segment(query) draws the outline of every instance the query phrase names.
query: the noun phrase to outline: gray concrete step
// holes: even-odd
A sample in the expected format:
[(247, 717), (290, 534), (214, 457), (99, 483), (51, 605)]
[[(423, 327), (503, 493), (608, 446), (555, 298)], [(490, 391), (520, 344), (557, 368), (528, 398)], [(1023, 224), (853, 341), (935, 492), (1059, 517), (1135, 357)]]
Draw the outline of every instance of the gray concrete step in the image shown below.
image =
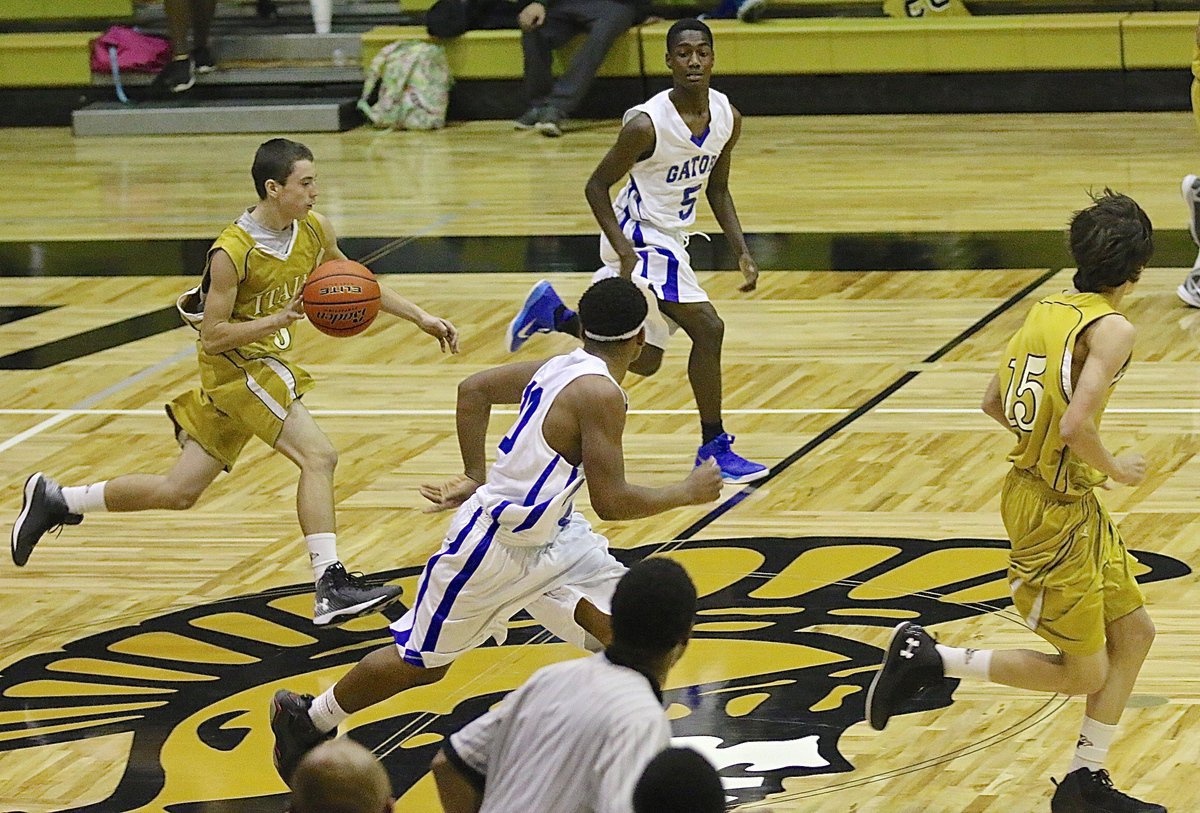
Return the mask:
[(355, 108), (356, 98), (334, 99), (272, 99), (197, 101), (178, 100), (129, 104), (114, 102), (96, 102), (72, 113), (72, 125), (75, 136), (182, 134), (187, 133), (251, 133), (336, 132), (352, 128), (362, 120)]

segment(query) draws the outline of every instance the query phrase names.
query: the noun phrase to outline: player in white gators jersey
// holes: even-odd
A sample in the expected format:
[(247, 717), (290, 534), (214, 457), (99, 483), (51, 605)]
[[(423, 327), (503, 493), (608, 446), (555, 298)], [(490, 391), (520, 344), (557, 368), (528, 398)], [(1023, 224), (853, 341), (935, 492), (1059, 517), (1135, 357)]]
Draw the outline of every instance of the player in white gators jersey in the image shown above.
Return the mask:
[[(472, 375), (458, 387), (457, 426), (465, 474), (440, 486), (424, 486), (421, 491), (438, 509), (458, 509), (441, 547), (424, 568), (412, 608), (390, 627), (395, 643), (368, 655), (334, 686), (315, 699), (281, 689), (274, 697), (270, 722), (275, 736), (275, 764), (286, 781), (304, 753), (332, 733), (349, 715), (410, 688), (440, 681), (456, 658), (492, 638), (503, 643), (508, 620), (523, 608), (559, 638), (596, 652), (611, 641), (609, 602), (624, 569), (582, 515), (573, 511), (573, 499), (587, 478), (593, 510), (604, 520), (625, 520), (653, 515), (678, 506), (710, 502), (719, 496), (722, 477), (712, 461), (695, 468), (684, 481), (658, 489), (626, 482), (622, 446), (627, 401), (619, 383), (645, 344), (647, 301), (636, 285), (617, 277), (594, 283), (580, 300), (584, 347), (547, 361), (511, 364)], [(486, 475), (485, 439), (492, 404), (520, 402), (519, 416), (500, 443), (497, 461)]]
[[(721, 356), (724, 325), (691, 267), (687, 246), (699, 198), (705, 195), (738, 261), (745, 280), (740, 291), (754, 291), (759, 272), (747, 246), (728, 186), (732, 150), (740, 134), (741, 117), (725, 95), (709, 87), (713, 63), (713, 42), (710, 28), (696, 19), (677, 21), (668, 31), (666, 61), (673, 75), (673, 87), (626, 112), (618, 139), (588, 180), (585, 194), (602, 231), (600, 249), (604, 267), (596, 277), (621, 275), (643, 285), (651, 304), (646, 349), (630, 370), (648, 376), (659, 370), (668, 338), (680, 326), (693, 341), (687, 372), (700, 415), (701, 441), (695, 463), (711, 458), (717, 462), (727, 483), (748, 483), (768, 476), (767, 467), (732, 452), (733, 437), (725, 432), (722, 420)], [(535, 332), (559, 331), (579, 335), (578, 317), (565, 306), (548, 282), (537, 283), (509, 328), (508, 345), (514, 352)], [(628, 174), (628, 180), (614, 202), (610, 200), (610, 188)]]

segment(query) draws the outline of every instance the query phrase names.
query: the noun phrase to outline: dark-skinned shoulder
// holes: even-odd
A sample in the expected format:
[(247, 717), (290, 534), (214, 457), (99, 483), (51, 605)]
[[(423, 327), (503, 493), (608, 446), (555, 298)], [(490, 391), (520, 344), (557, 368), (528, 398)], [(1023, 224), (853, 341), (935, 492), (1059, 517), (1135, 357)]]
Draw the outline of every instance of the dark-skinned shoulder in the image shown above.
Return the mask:
[(651, 117), (646, 112), (640, 112), (623, 125), (619, 135), (616, 147), (641, 161), (646, 159), (653, 155), (656, 145), (656, 133)]

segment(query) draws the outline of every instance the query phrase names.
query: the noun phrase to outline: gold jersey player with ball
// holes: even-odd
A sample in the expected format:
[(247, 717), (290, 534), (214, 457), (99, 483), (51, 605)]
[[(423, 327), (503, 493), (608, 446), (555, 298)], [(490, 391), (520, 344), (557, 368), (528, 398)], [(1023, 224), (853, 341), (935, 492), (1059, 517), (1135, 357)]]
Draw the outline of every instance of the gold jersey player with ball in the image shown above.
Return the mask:
[(1152, 226), (1144, 211), (1130, 198), (1106, 190), (1070, 221), (1070, 246), (1077, 265), (1073, 290), (1049, 296), (1034, 305), (1020, 330), (1011, 339), (984, 396), (983, 411), (1017, 436), (1001, 495), (1001, 513), (1012, 547), (1007, 577), (1016, 609), (1029, 627), (1058, 650), (1053, 656), (1040, 651), (963, 649), (939, 644), (922, 628), (908, 621), (897, 626), (866, 700), (869, 725), (882, 730), (899, 704), (945, 677), (983, 680), (1028, 690), (1086, 696), (1086, 710), (1073, 760), (1050, 801), (1052, 813), (1165, 813), (1164, 806), (1140, 801), (1116, 789), (1103, 763), (1156, 632), (1133, 574), (1137, 563), (1093, 489), (1110, 482), (1137, 486), (1146, 474), (1145, 459), (1135, 452), (1114, 456), (1100, 439), (1098, 426), (1107, 401), (1130, 361), (1136, 330), (1118, 309), (1153, 253)]
[[(167, 474), (127, 474), (92, 484), (64, 488), (40, 471), (26, 480), (22, 507), (11, 533), (13, 562), (22, 567), (43, 535), (58, 526), (79, 524), (87, 513), (191, 508), (221, 471), (230, 471), (247, 441), (255, 435), (300, 468), (296, 505), (316, 584), (314, 624), (336, 623), (386, 606), (399, 596), (399, 587), (370, 584), (346, 571), (337, 555), (333, 484), (337, 452), (299, 399), (315, 384), (308, 374), (285, 356), (292, 344), (292, 324), (305, 316), (300, 292), (308, 275), (325, 260), (344, 258), (329, 220), (313, 210), (318, 195), (313, 154), (305, 145), (278, 137), (262, 144), (256, 152), (251, 173), (260, 200), (224, 229), (209, 250), (200, 286), (180, 297), (179, 306), (185, 321), (197, 328), (200, 386), (166, 405), (182, 450)], [(381, 310), (412, 322), (439, 341), (444, 351), (457, 352), (457, 331), (449, 321), (432, 315), (383, 286)]]

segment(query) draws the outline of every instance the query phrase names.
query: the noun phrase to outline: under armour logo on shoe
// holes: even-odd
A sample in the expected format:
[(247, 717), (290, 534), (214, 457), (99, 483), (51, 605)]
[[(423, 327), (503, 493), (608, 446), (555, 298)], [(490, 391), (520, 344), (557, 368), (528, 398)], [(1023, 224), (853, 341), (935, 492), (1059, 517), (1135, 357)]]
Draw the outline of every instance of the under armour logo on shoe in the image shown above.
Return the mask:
[(911, 659), (915, 657), (915, 650), (920, 647), (920, 640), (914, 637), (910, 637), (906, 639), (906, 646), (904, 650), (899, 653), (900, 657)]

